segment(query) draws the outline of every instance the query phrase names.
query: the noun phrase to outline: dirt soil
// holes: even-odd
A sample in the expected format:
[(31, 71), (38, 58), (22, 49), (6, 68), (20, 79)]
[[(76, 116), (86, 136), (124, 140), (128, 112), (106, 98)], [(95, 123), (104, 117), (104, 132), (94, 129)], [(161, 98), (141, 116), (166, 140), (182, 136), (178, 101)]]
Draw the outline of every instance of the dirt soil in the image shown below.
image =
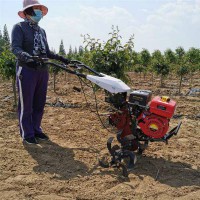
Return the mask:
[[(50, 79), (46, 106), (42, 125), (43, 129), (50, 137), (50, 141), (46, 142), (40, 142), (39, 145), (24, 145), (19, 135), (17, 115), (13, 106), (13, 99), (11, 83), (0, 78), (0, 199), (5, 200), (69, 200), (73, 199), (82, 200), (123, 200), (144, 199), (153, 200), (158, 199), (195, 200), (200, 199), (200, 96), (187, 96), (185, 95), (189, 89), (189, 79), (184, 79), (182, 94), (177, 96), (178, 79), (172, 77), (170, 81), (165, 80), (165, 88), (159, 88), (159, 80), (157, 77), (152, 84), (149, 76), (146, 81), (133, 73), (130, 73), (131, 83), (129, 84), (134, 89), (151, 89), (154, 95), (169, 95), (177, 101), (177, 106), (176, 113), (178, 117), (174, 118), (170, 121), (170, 127), (175, 127), (181, 119), (183, 123), (178, 135), (170, 139), (169, 144), (159, 143), (150, 143), (149, 148), (138, 159), (136, 166), (130, 173), (128, 178), (123, 177), (121, 171), (112, 168), (106, 169), (99, 167), (98, 162), (98, 156), (104, 151), (106, 151), (106, 141), (111, 136), (115, 136), (115, 133), (108, 132), (101, 124), (95, 112), (87, 107), (83, 94), (77, 90), (74, 86), (81, 88), (77, 78), (69, 75), (65, 81), (64, 75), (60, 76), (56, 85), (57, 89), (57, 93), (53, 93), (53, 87), (52, 76)], [(198, 73), (193, 79), (193, 87), (200, 88), (200, 77)]]

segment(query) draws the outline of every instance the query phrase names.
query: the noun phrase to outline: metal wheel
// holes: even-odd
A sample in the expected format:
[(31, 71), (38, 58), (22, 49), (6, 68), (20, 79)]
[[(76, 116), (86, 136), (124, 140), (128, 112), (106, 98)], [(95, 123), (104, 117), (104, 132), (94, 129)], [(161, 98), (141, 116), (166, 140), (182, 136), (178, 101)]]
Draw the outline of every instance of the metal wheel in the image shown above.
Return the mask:
[(124, 163), (120, 163), (119, 166), (122, 170), (122, 173), (124, 177), (128, 177), (129, 174), (126, 166)]
[(114, 145), (111, 149), (112, 155), (114, 155), (115, 151), (120, 149), (120, 146), (118, 145)]
[(104, 150), (99, 154), (98, 159), (99, 165), (104, 168), (109, 168), (110, 166), (111, 157), (110, 154), (109, 154), (107, 149), (105, 150)]

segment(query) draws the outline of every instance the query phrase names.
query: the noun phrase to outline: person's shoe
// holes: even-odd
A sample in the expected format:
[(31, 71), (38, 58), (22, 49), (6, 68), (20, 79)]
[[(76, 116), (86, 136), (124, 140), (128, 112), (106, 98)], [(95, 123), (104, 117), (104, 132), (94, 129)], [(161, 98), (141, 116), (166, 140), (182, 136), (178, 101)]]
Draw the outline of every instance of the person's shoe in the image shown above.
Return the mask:
[(49, 138), (46, 134), (42, 133), (36, 133), (35, 136), (37, 139), (44, 140), (49, 140)]
[(29, 138), (25, 138), (24, 141), (25, 143), (30, 144), (38, 144), (38, 143), (35, 137), (31, 137)]

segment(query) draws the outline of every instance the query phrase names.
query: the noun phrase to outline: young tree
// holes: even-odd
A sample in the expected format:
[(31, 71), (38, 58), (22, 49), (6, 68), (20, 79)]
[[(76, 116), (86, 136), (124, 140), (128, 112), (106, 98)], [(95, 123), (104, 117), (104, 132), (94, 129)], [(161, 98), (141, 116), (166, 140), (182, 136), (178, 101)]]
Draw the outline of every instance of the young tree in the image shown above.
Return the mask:
[(0, 31), (0, 40), (4, 39), (3, 38), (1, 30)]
[(179, 93), (180, 95), (182, 84), (183, 76), (187, 74), (189, 72), (189, 68), (187, 64), (186, 66), (186, 58), (185, 54), (186, 54), (184, 49), (183, 47), (179, 47), (175, 49), (176, 61), (177, 65), (176, 74), (180, 77), (179, 86)]
[(170, 72), (169, 72), (171, 76), (173, 75), (174, 71), (176, 68), (176, 58), (175, 53), (170, 49), (168, 49), (164, 51), (164, 59), (167, 65), (169, 65)]
[(169, 73), (169, 65), (166, 63), (162, 54), (160, 51), (161, 50), (155, 50), (152, 54), (152, 62), (153, 68), (156, 72), (159, 76), (160, 74), (160, 86), (163, 87), (164, 85), (163, 80)]
[(70, 44), (69, 50), (67, 56), (70, 60), (71, 59), (73, 55), (73, 51), (71, 46)]
[(3, 35), (3, 39), (5, 43), (4, 44), (6, 48), (9, 48), (10, 46), (10, 39), (9, 34), (7, 28), (7, 27), (8, 26), (4, 25)]
[(164, 55), (165, 59), (168, 64), (175, 64), (176, 62), (176, 58), (175, 54), (171, 49), (167, 49), (164, 53)]
[(63, 40), (61, 40), (61, 43), (59, 47), (59, 54), (63, 56), (66, 56), (66, 52), (64, 47)]
[(5, 48), (1, 54), (0, 55), (0, 74), (5, 78), (9, 80), (11, 79), (12, 80), (12, 84), (14, 97), (14, 106), (18, 105), (17, 104), (16, 91), (16, 80), (15, 65), (16, 59), (15, 57), (9, 49)]
[(180, 65), (177, 70), (177, 75), (181, 76), (180, 77), (179, 88), (179, 95), (181, 93), (182, 81), (182, 80), (185, 74), (186, 75), (189, 71), (189, 67), (186, 65)]
[[(58, 74), (59, 70), (60, 69), (53, 66), (49, 66), (51, 67), (48, 69), (50, 69), (50, 73), (53, 74), (53, 91), (56, 92), (56, 75)], [(55, 54), (56, 54), (56, 50), (52, 48), (51, 51)], [(59, 61), (55, 61), (53, 62), (57, 62)]]
[(78, 52), (79, 56), (82, 56), (84, 52), (84, 48), (81, 46), (79, 46), (79, 48)]
[(0, 54), (3, 50), (4, 43), (3, 36), (1, 30), (0, 31)]
[(185, 51), (183, 47), (179, 47), (175, 49), (175, 53), (177, 62), (178, 64), (182, 64), (186, 61), (184, 59), (185, 53)]
[[(128, 63), (130, 60), (131, 56), (130, 47), (128, 44), (122, 45), (121, 39), (123, 38), (119, 35), (119, 31), (118, 27), (112, 27), (112, 31), (113, 32), (109, 33), (110, 37), (106, 42), (102, 43), (97, 39), (97, 41), (95, 38), (91, 38), (90, 35), (84, 36), (84, 43), (86, 43), (86, 49), (89, 48), (90, 50), (91, 56), (90, 60), (92, 64), (97, 71), (102, 72), (106, 74), (114, 76), (125, 81), (127, 81), (128, 80), (126, 74), (125, 75), (125, 70), (127, 70)], [(130, 44), (130, 39), (129, 42)]]
[(174, 68), (175, 63), (176, 65), (176, 56), (174, 52), (170, 49), (167, 49), (164, 53), (164, 58), (166, 62), (166, 63), (170, 65), (172, 71)]
[[(129, 68), (130, 71), (133, 71), (138, 74), (138, 73), (140, 74), (140, 78), (141, 78), (141, 74), (143, 69), (142, 69), (140, 64), (138, 63), (140, 63), (139, 60), (139, 53), (133, 50), (131, 53), (131, 60)], [(131, 80), (132, 82), (133, 84), (133, 80)]]
[(134, 73), (135, 72), (140, 74), (140, 79), (141, 77), (141, 75), (144, 70), (143, 66), (139, 64), (136, 64), (134, 69)]
[(150, 67), (151, 61), (151, 56), (148, 50), (146, 49), (144, 49), (140, 52), (139, 57), (139, 62), (141, 66), (141, 68), (144, 74), (144, 79), (146, 76), (146, 74), (148, 70), (148, 67)]
[[(58, 74), (60, 70), (59, 68), (55, 67), (52, 68), (53, 76), (53, 89), (55, 93), (56, 91), (56, 77)], [(66, 56), (66, 52), (64, 46), (63, 41), (62, 39), (59, 47), (59, 53), (58, 54), (62, 56)], [(55, 53), (56, 53), (54, 49), (53, 51)]]
[(74, 54), (77, 55), (78, 53), (77, 48), (75, 46)]
[(134, 39), (134, 35), (135, 34), (131, 35), (128, 41), (125, 46), (126, 48), (127, 46), (128, 51), (131, 53), (133, 53), (134, 49), (134, 41), (133, 43)]
[(191, 48), (187, 51), (189, 52), (186, 52), (186, 62), (189, 66), (190, 78), (190, 85), (192, 85), (193, 75), (195, 71), (197, 71), (200, 64), (200, 50), (195, 48)]
[[(60, 70), (61, 69), (57, 67), (53, 67), (53, 89), (55, 93), (56, 91), (56, 78)], [(66, 56), (66, 52), (64, 46), (63, 40), (62, 39), (59, 47), (59, 51), (58, 54), (65, 57)], [(66, 71), (65, 73), (65, 81), (66, 79)]]
[(14, 97), (14, 106), (18, 105), (17, 104), (16, 95), (16, 82), (15, 65), (16, 59), (15, 57), (10, 50), (10, 40), (8, 32), (7, 27), (8, 26), (4, 25), (3, 34), (3, 36), (0, 30), (0, 73), (3, 77), (4, 78), (10, 80), (11, 78), (12, 82), (12, 85)]
[(135, 73), (139, 73), (140, 75), (140, 79), (141, 77), (141, 75), (144, 69), (142, 65), (141, 66), (140, 56), (140, 52), (136, 52), (134, 51), (133, 50), (132, 55), (134, 62), (134, 71)]

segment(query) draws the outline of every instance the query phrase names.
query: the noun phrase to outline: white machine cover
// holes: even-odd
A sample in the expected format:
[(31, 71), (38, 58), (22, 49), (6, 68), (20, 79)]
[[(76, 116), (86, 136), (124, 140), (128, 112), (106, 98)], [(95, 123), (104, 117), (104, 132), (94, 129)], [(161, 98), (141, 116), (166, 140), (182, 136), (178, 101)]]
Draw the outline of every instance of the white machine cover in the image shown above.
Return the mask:
[(124, 82), (119, 79), (106, 75), (101, 73), (102, 76), (103, 74), (103, 77), (96, 76), (92, 75), (87, 75), (87, 77), (86, 78), (97, 85), (106, 90), (112, 93), (116, 93), (127, 92), (131, 90), (129, 86), (127, 86)]

